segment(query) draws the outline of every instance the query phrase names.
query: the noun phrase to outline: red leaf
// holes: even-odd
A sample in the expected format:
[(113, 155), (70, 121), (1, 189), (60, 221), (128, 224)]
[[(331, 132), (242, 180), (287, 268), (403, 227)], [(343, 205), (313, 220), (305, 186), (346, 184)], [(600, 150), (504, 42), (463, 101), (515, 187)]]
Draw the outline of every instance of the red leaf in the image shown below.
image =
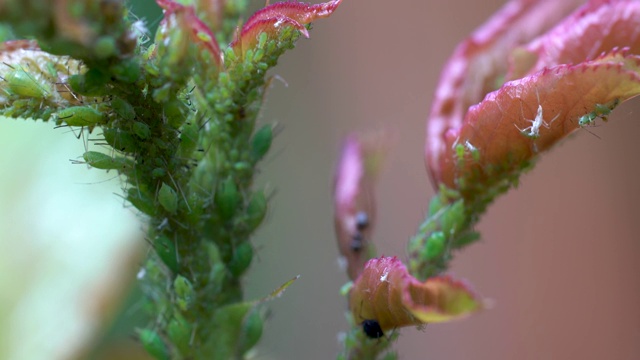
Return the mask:
[(287, 25), (292, 26), (301, 32), (303, 36), (308, 37), (308, 32), (305, 25), (320, 18), (329, 17), (343, 0), (332, 0), (325, 3), (312, 5), (299, 2), (291, 1), (275, 3), (264, 8), (258, 11), (251, 16), (243, 26), (237, 39), (233, 41), (230, 45), (236, 53), (243, 54), (249, 49), (253, 48), (258, 41), (258, 38), (261, 33), (267, 33), (270, 39), (276, 38), (280, 30)]
[(356, 320), (361, 323), (367, 320), (375, 320), (383, 331), (406, 326), (449, 321), (465, 317), (484, 308), (483, 302), (479, 298), (467, 285), (448, 276), (430, 278), (423, 282), (416, 279), (409, 274), (404, 264), (395, 257), (383, 257), (369, 260), (360, 276), (354, 283), (349, 300), (351, 312)]

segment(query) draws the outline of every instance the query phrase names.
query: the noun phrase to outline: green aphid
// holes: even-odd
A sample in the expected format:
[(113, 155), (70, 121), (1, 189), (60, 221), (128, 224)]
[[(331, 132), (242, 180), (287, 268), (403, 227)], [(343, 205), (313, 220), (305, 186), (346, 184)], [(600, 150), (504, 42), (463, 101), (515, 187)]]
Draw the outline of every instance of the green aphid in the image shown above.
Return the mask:
[(108, 88), (107, 85), (110, 80), (109, 74), (106, 72), (97, 68), (91, 68), (86, 73), (73, 75), (69, 77), (68, 82), (74, 92), (88, 96), (97, 96), (104, 95)]
[(595, 104), (595, 110), (579, 118), (578, 125), (582, 127), (585, 126), (589, 126), (594, 124), (596, 119), (599, 118), (606, 122), (608, 120), (608, 116), (612, 111), (619, 103), (619, 99), (616, 98), (608, 104)]
[(91, 129), (95, 126), (105, 122), (105, 118), (103, 113), (89, 106), (72, 106), (58, 111), (56, 115), (56, 124), (60, 125), (64, 123), (69, 126), (76, 126), (81, 127), (85, 126)]
[(138, 188), (132, 187), (127, 190), (127, 200), (136, 208), (143, 213), (152, 216), (156, 216), (156, 208), (154, 204), (153, 198), (146, 192)]
[(154, 247), (158, 256), (163, 262), (173, 273), (177, 273), (179, 269), (177, 253), (174, 242), (171, 239), (164, 235), (159, 235), (154, 242)]
[(476, 162), (479, 162), (480, 160), (480, 153), (478, 149), (467, 140), (465, 143), (465, 147), (467, 151), (471, 154), (472, 159)]
[(238, 277), (244, 273), (249, 267), (251, 263), (253, 256), (253, 248), (249, 242), (244, 242), (236, 246), (231, 260), (228, 264), (228, 268), (233, 276)]
[(196, 121), (192, 120), (186, 123), (185, 123), (181, 130), (179, 150), (178, 150), (181, 157), (185, 158), (189, 158), (194, 151), (196, 150), (198, 142), (199, 136), (199, 127)]
[(264, 321), (258, 310), (255, 308), (247, 314), (247, 316), (243, 319), (242, 326), (242, 335), (238, 344), (238, 349), (242, 354), (248, 351), (256, 345), (260, 339), (263, 331), (263, 325)]
[(111, 106), (117, 115), (123, 119), (128, 120), (134, 120), (136, 116), (136, 112), (131, 104), (120, 98), (116, 98), (111, 101)]
[(133, 126), (132, 127), (133, 131), (140, 139), (145, 140), (149, 138), (151, 133), (150, 130), (149, 126), (142, 122), (134, 122)]
[(174, 287), (176, 295), (176, 301), (179, 307), (182, 311), (186, 311), (190, 306), (195, 298), (195, 294), (192, 283), (186, 278), (178, 274), (174, 281)]
[(84, 161), (92, 167), (99, 169), (109, 170), (113, 169), (118, 170), (122, 170), (131, 168), (132, 164), (131, 160), (125, 158), (119, 157), (112, 157), (106, 154), (94, 151), (88, 151), (83, 154)]
[(465, 146), (462, 144), (456, 144), (454, 148), (456, 158), (458, 167), (463, 167), (465, 162), (464, 160), (465, 156)]
[(116, 150), (128, 153), (135, 153), (138, 148), (137, 141), (131, 133), (125, 132), (118, 129), (105, 129), (103, 133), (106, 142)]
[(593, 112), (588, 114), (587, 114), (579, 118), (578, 123), (579, 127), (580, 125), (581, 127), (590, 125), (594, 122), (597, 117), (597, 114), (596, 116)]
[(422, 259), (428, 261), (433, 261), (438, 259), (442, 257), (445, 252), (446, 248), (446, 237), (444, 233), (440, 231), (436, 231), (428, 237), (424, 248), (420, 255), (424, 258)]
[(172, 318), (169, 322), (167, 329), (167, 334), (173, 345), (177, 347), (182, 353), (187, 353), (192, 350), (192, 346), (191, 342), (193, 331), (190, 323), (189, 323), (178, 313), (173, 313)]
[(158, 201), (166, 211), (172, 214), (176, 213), (178, 206), (178, 196), (175, 190), (168, 185), (163, 183), (158, 193)]
[(169, 360), (170, 358), (168, 349), (166, 345), (160, 336), (155, 331), (148, 329), (138, 329), (138, 336), (140, 341), (147, 352), (152, 355), (155, 359), (164, 360)]
[(266, 124), (257, 131), (254, 135), (251, 141), (251, 157), (254, 163), (260, 161), (266, 154), (269, 150), (271, 146), (273, 137), (273, 129), (270, 124)]
[(8, 72), (4, 79), (8, 83), (8, 88), (11, 93), (19, 96), (40, 99), (44, 99), (48, 97), (51, 92), (51, 88), (39, 81), (32, 75), (27, 72), (20, 66)]
[(266, 197), (263, 192), (260, 191), (253, 194), (247, 206), (246, 215), (247, 213), (247, 218), (245, 224), (248, 228), (251, 231), (255, 230), (262, 222), (266, 215), (268, 203)]
[(241, 195), (235, 183), (232, 178), (228, 178), (218, 184), (217, 190), (215, 194), (214, 199), (217, 211), (223, 220), (227, 221), (232, 218), (238, 209), (238, 205), (241, 199)]

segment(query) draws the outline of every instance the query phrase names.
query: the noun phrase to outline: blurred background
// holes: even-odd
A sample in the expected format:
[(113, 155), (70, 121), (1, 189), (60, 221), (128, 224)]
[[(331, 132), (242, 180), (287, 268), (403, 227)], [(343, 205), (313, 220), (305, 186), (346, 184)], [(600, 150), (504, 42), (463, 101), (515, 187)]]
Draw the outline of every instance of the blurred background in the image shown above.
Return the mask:
[[(346, 329), (346, 301), (338, 290), (348, 279), (338, 266), (333, 227), (331, 193), (334, 166), (342, 139), (350, 132), (388, 127), (399, 137), (378, 185), (378, 222), (374, 238), (380, 254), (406, 257), (406, 243), (422, 220), (433, 190), (423, 165), (424, 124), (441, 68), (457, 44), (500, 7), (504, 1), (436, 0), (426, 2), (345, 0), (333, 16), (315, 23), (309, 40), (301, 38), (296, 49), (284, 55), (274, 72), (286, 80), (287, 87), (277, 81), (269, 92), (260, 122), (281, 124), (282, 129), (261, 169), (257, 183), (273, 193), (268, 219), (253, 240), (258, 252), (247, 279), (247, 298), (260, 298), (299, 273), (302, 277), (279, 299), (270, 303), (269, 319), (255, 359), (332, 359), (341, 350), (337, 333)], [(581, 131), (541, 158), (533, 172), (523, 176), (519, 187), (494, 203), (477, 227), (484, 239), (456, 256), (451, 272), (470, 281), (478, 292), (493, 301), (493, 308), (460, 322), (428, 326), (424, 330), (404, 329), (397, 345), (401, 359), (607, 359), (640, 359), (640, 203), (638, 151), (640, 99), (620, 105), (607, 125)], [(64, 129), (52, 130), (53, 125), (3, 119), (0, 128), (3, 161), (0, 234), (0, 312), (2, 339), (22, 351), (36, 343), (51, 342), (45, 353), (2, 358), (25, 359), (51, 359), (52, 349), (65, 348), (80, 336), (65, 327), (81, 307), (70, 306), (76, 313), (62, 313), (59, 308), (76, 302), (52, 300), (57, 292), (91, 305), (89, 284), (122, 267), (142, 242), (143, 226), (118, 196), (121, 184), (117, 177), (68, 162), (82, 154), (84, 145)], [(70, 274), (87, 274), (80, 291), (65, 287), (71, 277), (47, 270), (38, 257), (52, 252), (68, 258)], [(105, 264), (95, 270), (87, 260), (88, 254), (98, 254)], [(113, 245), (109, 253), (86, 248), (103, 246), (102, 241)], [(157, 12), (147, 16), (148, 22), (158, 22)], [(136, 266), (131, 266), (127, 279), (135, 276)], [(125, 358), (112, 352), (102, 358)], [(67, 242), (77, 233), (78, 243)], [(76, 175), (63, 175), (63, 171), (77, 171)], [(100, 204), (91, 216), (88, 210)]]

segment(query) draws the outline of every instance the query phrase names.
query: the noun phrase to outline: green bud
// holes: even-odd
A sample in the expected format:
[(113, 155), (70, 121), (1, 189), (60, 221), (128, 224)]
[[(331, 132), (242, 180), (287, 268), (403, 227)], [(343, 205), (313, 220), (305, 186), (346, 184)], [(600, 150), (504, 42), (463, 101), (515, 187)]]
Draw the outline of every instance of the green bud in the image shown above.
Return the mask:
[(271, 147), (273, 135), (273, 130), (271, 124), (266, 124), (257, 131), (254, 135), (252, 139), (251, 146), (251, 158), (254, 162), (254, 163), (259, 161), (264, 157)]
[(238, 277), (244, 273), (247, 270), (251, 263), (253, 255), (253, 249), (250, 243), (247, 241), (236, 246), (234, 250), (232, 258), (228, 265), (229, 270), (233, 276)]
[(167, 346), (156, 332), (152, 330), (148, 329), (138, 329), (138, 336), (146, 351), (150, 354), (155, 358), (159, 360), (169, 360), (170, 358)]
[(129, 159), (121, 157), (112, 157), (103, 153), (98, 152), (94, 151), (88, 151), (83, 154), (84, 161), (91, 166), (98, 169), (111, 170), (111, 169), (122, 170), (130, 169), (132, 167), (132, 163)]
[(178, 198), (177, 194), (175, 190), (165, 183), (163, 183), (158, 193), (158, 201), (166, 211), (172, 214), (176, 213), (178, 205)]
[(155, 240), (153, 244), (156, 252), (158, 256), (162, 261), (174, 274), (178, 273), (179, 268), (178, 263), (178, 257), (174, 242), (171, 239), (164, 235), (159, 235)]
[(214, 200), (218, 214), (226, 221), (230, 220), (236, 212), (239, 204), (241, 196), (233, 179), (232, 178), (228, 178), (220, 183), (214, 196)]

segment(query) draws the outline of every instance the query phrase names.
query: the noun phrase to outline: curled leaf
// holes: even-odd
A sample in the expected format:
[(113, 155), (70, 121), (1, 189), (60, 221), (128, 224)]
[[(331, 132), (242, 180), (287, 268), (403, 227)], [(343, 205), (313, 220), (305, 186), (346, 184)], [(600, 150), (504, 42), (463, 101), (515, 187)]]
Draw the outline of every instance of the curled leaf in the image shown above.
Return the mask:
[(383, 332), (400, 327), (430, 323), (444, 322), (462, 318), (480, 310), (484, 307), (483, 303), (475, 293), (467, 285), (448, 276), (433, 277), (421, 282), (409, 274), (404, 264), (395, 257), (382, 257), (369, 260), (366, 264), (363, 272), (355, 282), (350, 294), (349, 305), (354, 318), (361, 323), (370, 326), (374, 320)]
[(517, 79), (536, 72), (548, 67), (563, 64), (575, 64), (588, 60), (592, 60), (616, 47), (628, 47), (631, 54), (640, 54), (640, 32), (636, 31), (640, 18), (640, 2), (634, 1), (591, 1), (565, 19), (551, 30), (523, 46), (515, 48), (512, 52), (507, 79)]
[[(457, 49), (442, 77), (428, 124), (428, 133), (425, 151), (426, 161), (434, 183), (460, 190), (465, 198), (479, 194), (490, 185), (503, 188), (516, 180), (519, 173), (528, 167), (535, 156), (581, 126), (592, 124), (598, 118), (604, 118), (620, 103), (640, 93), (638, 86), (638, 59), (633, 53), (640, 51), (640, 37), (636, 30), (640, 24), (640, 3), (633, 1), (611, 1), (593, 0), (579, 9), (545, 34), (525, 46), (517, 47), (518, 41), (498, 50), (490, 44), (479, 54), (470, 53), (469, 39)], [(497, 21), (495, 17), (504, 17), (504, 9), (485, 25), (484, 32), (490, 33), (494, 43), (510, 32), (521, 32), (521, 22)], [(498, 64), (491, 63), (492, 73), (472, 65), (492, 57), (497, 51), (502, 57)], [(509, 79), (526, 76), (503, 84), (496, 91), (491, 92), (490, 82), (506, 75)], [(540, 15), (557, 17), (557, 13), (542, 7)], [(506, 63), (504, 54), (511, 54), (511, 64)], [(473, 34), (472, 39), (483, 33), (482, 29)], [(506, 5), (506, 9), (520, 2), (514, 1)], [(539, 25), (532, 34), (545, 29)], [(615, 46), (625, 47), (624, 51), (618, 50)], [(539, 6), (547, 3), (540, 1)]]
[[(640, 93), (640, 57), (616, 50), (599, 58), (576, 65), (562, 65), (541, 71), (533, 75), (507, 83), (499, 90), (490, 94), (479, 104), (470, 108), (462, 127), (448, 131), (444, 138), (446, 146), (438, 166), (442, 171), (440, 180), (450, 186), (464, 188), (475, 186), (518, 170), (522, 165), (578, 128), (585, 115), (597, 117), (599, 112), (604, 116), (618, 104)], [(455, 151), (462, 144), (469, 144), (479, 153), (475, 160), (465, 151), (460, 162), (461, 152)]]
[(287, 26), (290, 26), (301, 32), (304, 37), (310, 37), (305, 26), (313, 21), (330, 16), (338, 6), (342, 0), (333, 0), (325, 3), (312, 5), (294, 1), (290, 1), (275, 3), (264, 8), (258, 11), (251, 16), (243, 26), (237, 39), (230, 44), (230, 45), (238, 55), (245, 54), (247, 50), (254, 48), (258, 44), (259, 34), (266, 33), (269, 39), (275, 39), (283, 28)]
[(515, 46), (526, 43), (551, 27), (576, 7), (584, 1), (580, 0), (568, 0), (564, 1), (548, 0), (512, 0), (507, 3), (484, 24), (458, 45), (443, 71), (435, 95), (427, 123), (427, 134), (425, 146), (425, 160), (433, 185), (442, 182), (437, 163), (445, 150), (444, 134), (451, 129), (459, 128), (469, 106), (476, 104), (489, 92), (496, 89), (506, 73), (508, 64), (506, 60)]

